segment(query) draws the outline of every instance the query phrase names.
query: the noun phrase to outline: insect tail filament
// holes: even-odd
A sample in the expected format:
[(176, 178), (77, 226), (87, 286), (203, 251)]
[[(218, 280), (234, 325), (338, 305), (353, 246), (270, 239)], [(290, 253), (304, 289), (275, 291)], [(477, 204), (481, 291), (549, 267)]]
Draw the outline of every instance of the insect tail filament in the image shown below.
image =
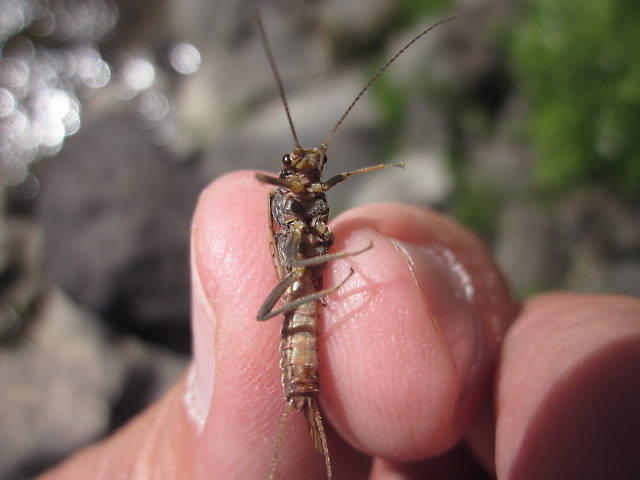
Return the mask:
[(284, 412), (283, 412), (277, 436), (276, 443), (272, 457), (271, 462), (268, 478), (269, 480), (273, 480), (275, 472), (277, 468), (279, 457), (279, 453), (282, 443), (284, 437), (284, 433), (290, 417), (292, 412), (294, 411), (294, 407), (288, 403)]

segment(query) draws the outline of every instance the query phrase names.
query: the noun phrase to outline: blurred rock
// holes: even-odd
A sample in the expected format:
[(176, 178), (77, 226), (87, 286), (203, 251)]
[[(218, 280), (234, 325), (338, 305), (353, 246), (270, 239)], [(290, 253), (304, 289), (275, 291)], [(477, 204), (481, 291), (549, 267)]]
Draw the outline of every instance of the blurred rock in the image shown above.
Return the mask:
[(636, 254), (640, 254), (640, 206), (636, 203), (625, 201), (606, 191), (597, 191), (587, 195), (587, 200), (578, 200), (585, 203), (587, 208), (591, 207), (595, 210), (598, 222), (603, 224), (603, 229), (607, 235), (612, 248), (615, 254), (626, 254), (630, 256)]
[(9, 242), (8, 228), (5, 216), (5, 207), (6, 201), (4, 187), (0, 186), (0, 278), (3, 275), (9, 266), (10, 261)]
[[(475, 1), (460, 1), (455, 9), (457, 18), (431, 32), (403, 54), (402, 65), (395, 65), (390, 74), (398, 83), (405, 83), (409, 80), (418, 78), (426, 84), (444, 85), (449, 91), (465, 97), (476, 96), (483, 97), (489, 104), (493, 98), (499, 100), (508, 86), (506, 73), (501, 51), (496, 35), (500, 26), (509, 22), (517, 14), (520, 2), (516, 0), (501, 0)], [(414, 25), (413, 30), (404, 32), (388, 46), (387, 57), (397, 51), (400, 47), (423, 29), (425, 25)], [(442, 17), (437, 17), (426, 23), (434, 23)]]
[(179, 162), (165, 150), (153, 144), (127, 115), (114, 113), (96, 118), (70, 139), (64, 150), (41, 171), (42, 191), (39, 197), (39, 208), (45, 239), (45, 264), (51, 279), (59, 285), (76, 301), (95, 310), (102, 316), (126, 329), (186, 351), (189, 347), (189, 291), (188, 258), (190, 220), (199, 192), (210, 179), (202, 174), (197, 161)]
[(156, 347), (139, 341), (135, 336), (122, 336), (111, 340), (109, 347), (109, 356), (118, 358), (123, 366), (118, 393), (111, 405), (109, 431), (112, 431), (127, 422), (133, 416), (145, 408), (168, 390), (186, 370), (190, 357), (181, 354), (177, 354), (163, 347)]
[(522, 98), (514, 96), (507, 100), (504, 106), (498, 114), (495, 123), (486, 135), (477, 135), (469, 137), (469, 147), (470, 163), (468, 168), (469, 176), (475, 181), (484, 182), (498, 188), (505, 195), (511, 197), (521, 197), (532, 188), (532, 170), (534, 154), (531, 147), (524, 137), (527, 109)]
[(640, 264), (638, 260), (640, 253), (640, 212), (637, 205), (622, 199), (606, 191), (597, 189), (585, 189), (564, 198), (558, 211), (565, 243), (571, 246), (571, 264), (567, 276), (567, 284), (572, 290), (607, 293), (620, 293), (640, 297)]
[(405, 168), (396, 168), (382, 172), (373, 173), (361, 187), (356, 189), (348, 189), (350, 196), (349, 205), (361, 205), (369, 203), (395, 201), (425, 207), (435, 207), (444, 205), (452, 192), (453, 182), (445, 160), (443, 152), (430, 151), (425, 149), (408, 151), (393, 158), (392, 163), (405, 162)]
[(107, 431), (109, 423), (109, 400), (116, 394), (121, 368), (116, 358), (110, 360), (105, 349), (103, 334), (99, 321), (86, 312), (77, 309), (60, 294), (53, 291), (44, 302), (39, 317), (32, 322), (28, 336), (19, 344), (10, 349), (0, 350), (0, 402), (6, 415), (0, 416), (0, 443), (4, 446), (0, 451), (0, 477), (14, 470), (52, 461)]
[(0, 343), (10, 343), (19, 335), (31, 313), (37, 306), (41, 294), (46, 284), (42, 275), (42, 233), (38, 224), (29, 218), (19, 217), (10, 217), (5, 220), (7, 238), (5, 246), (8, 258), (7, 268), (0, 278)]
[(393, 0), (354, 0), (346, 2), (342, 0), (328, 0), (323, 2), (319, 15), (314, 16), (324, 29), (330, 31), (332, 36), (340, 37), (345, 36), (351, 38), (356, 37), (361, 39), (374, 37), (384, 28), (389, 19), (393, 15), (395, 6)]
[(441, 106), (432, 101), (427, 101), (420, 98), (415, 98), (408, 103), (406, 115), (400, 135), (400, 145), (415, 148), (435, 150), (442, 152), (441, 155), (445, 155), (452, 140), (451, 126), (448, 120), (448, 114), (443, 110)]
[(7, 222), (7, 227), (9, 234), (9, 250), (11, 257), (11, 279), (3, 293), (7, 297), (21, 307), (28, 305), (39, 293), (45, 284), (42, 274), (42, 230), (36, 222), (28, 218), (12, 217)]
[(516, 203), (505, 206), (499, 224), (496, 244), (494, 250), (497, 261), (508, 280), (512, 289), (519, 295), (552, 288), (562, 284), (568, 261), (567, 245), (561, 242), (561, 234), (558, 229), (554, 216), (542, 208), (525, 204)]
[(506, 205), (501, 218), (495, 250), (498, 262), (515, 290), (520, 294), (561, 287), (575, 291), (624, 294), (640, 297), (640, 213), (636, 206), (604, 190), (586, 189), (558, 199), (553, 210), (517, 203)]
[(170, 0), (112, 0), (117, 6), (119, 14), (115, 34), (109, 36), (103, 43), (102, 49), (110, 61), (116, 56), (124, 52), (134, 50), (141, 47), (152, 49), (166, 43), (168, 38), (173, 37), (173, 32), (167, 27), (171, 19), (169, 7)]
[[(199, 75), (207, 80), (189, 79), (188, 97), (205, 107), (197, 110), (202, 117), (199, 130), (208, 139), (216, 139), (228, 131), (229, 124), (219, 122), (221, 118), (228, 120), (241, 111), (277, 95), (273, 78), (256, 27), (254, 13), (255, 2), (251, 0), (239, 0), (231, 2), (217, 2), (214, 9), (210, 2), (199, 0), (171, 1), (170, 9), (175, 31), (181, 34), (201, 50), (203, 57), (203, 68)], [(307, 2), (261, 2), (261, 16), (282, 78), (288, 93), (292, 94), (296, 86), (317, 78), (327, 78), (329, 54), (321, 35), (317, 34), (318, 22), (305, 21), (309, 10), (314, 11), (315, 7)], [(212, 126), (207, 120), (215, 120)]]
[(599, 292), (607, 292), (616, 294), (629, 295), (640, 299), (640, 261), (631, 259), (621, 262), (612, 262), (608, 267), (602, 276), (605, 279), (596, 291)]
[(566, 282), (569, 289), (573, 291), (592, 293), (613, 293), (640, 297), (640, 262), (633, 258), (618, 260), (610, 258), (604, 250), (597, 248), (595, 244), (584, 242), (580, 242), (571, 249), (571, 263)]
[[(21, 341), (8, 348), (0, 350), (0, 403), (4, 413), (0, 418), (0, 478), (30, 478), (40, 469), (57, 461), (79, 447), (106, 434), (141, 407), (140, 403), (152, 400), (176, 379), (186, 365), (186, 359), (166, 351), (148, 348), (131, 338), (124, 338), (114, 342), (98, 318), (74, 304), (58, 290), (51, 288), (44, 298), (38, 313), (29, 323), (29, 330)], [(131, 378), (138, 378), (137, 399), (126, 388), (131, 386)]]

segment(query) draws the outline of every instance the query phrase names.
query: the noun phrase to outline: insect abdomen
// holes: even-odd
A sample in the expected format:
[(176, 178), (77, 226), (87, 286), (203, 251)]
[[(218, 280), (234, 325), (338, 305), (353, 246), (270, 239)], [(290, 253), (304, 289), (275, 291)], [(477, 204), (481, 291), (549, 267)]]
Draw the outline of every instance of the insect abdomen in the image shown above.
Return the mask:
[(315, 301), (302, 305), (294, 311), (287, 314), (282, 330), (281, 353), (282, 381), (285, 392), (285, 396), (288, 402), (293, 402), (293, 406), (299, 409), (303, 406), (305, 397), (315, 396), (319, 393), (318, 372), (318, 354), (317, 327), (318, 309)]

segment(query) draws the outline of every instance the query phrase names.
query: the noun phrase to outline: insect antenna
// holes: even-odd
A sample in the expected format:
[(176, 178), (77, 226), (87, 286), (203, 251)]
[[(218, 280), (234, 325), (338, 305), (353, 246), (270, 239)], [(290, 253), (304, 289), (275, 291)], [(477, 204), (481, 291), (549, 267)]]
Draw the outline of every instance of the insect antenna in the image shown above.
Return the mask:
[(261, 41), (276, 81), (280, 96), (283, 103), (288, 121), (290, 126), (294, 141), (296, 147), (300, 148), (300, 144), (296, 132), (291, 116), (282, 81), (266, 34), (260, 14), (258, 9), (256, 7), (255, 15), (261, 39)]
[(269, 480), (273, 480), (279, 459), (279, 451), (283, 440), (285, 428), (287, 424), (291, 414), (295, 408), (288, 403), (286, 409), (283, 413), (276, 441), (276, 445), (272, 457), (268, 479)]
[(379, 69), (357, 95), (333, 128), (322, 146), (323, 150), (326, 152), (335, 134), (345, 119), (360, 99), (369, 88), (390, 65), (403, 53), (419, 39), (443, 23), (456, 19), (458, 15), (453, 15), (437, 22), (421, 32), (405, 45)]

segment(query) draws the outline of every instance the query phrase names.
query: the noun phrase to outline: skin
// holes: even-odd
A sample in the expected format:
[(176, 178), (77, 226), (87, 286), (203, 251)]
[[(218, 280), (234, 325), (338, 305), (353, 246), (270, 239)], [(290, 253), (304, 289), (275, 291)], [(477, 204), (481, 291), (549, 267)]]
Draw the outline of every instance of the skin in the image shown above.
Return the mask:
[[(640, 431), (640, 381), (640, 301), (628, 297), (563, 293), (543, 295), (516, 306), (488, 250), (476, 236), (453, 221), (432, 211), (387, 204), (356, 207), (331, 223), (336, 239), (332, 252), (358, 250), (373, 240), (375, 247), (363, 254), (333, 262), (325, 269), (325, 287), (339, 283), (352, 267), (356, 273), (343, 288), (331, 295), (321, 317), (320, 348), (321, 408), (329, 428), (329, 442), (335, 479), (487, 478), (484, 470), (502, 479), (577, 478), (640, 478), (640, 456), (635, 452)], [(279, 368), (279, 317), (259, 324), (255, 314), (277, 279), (269, 256), (266, 202), (268, 187), (258, 183), (251, 172), (235, 172), (216, 181), (202, 193), (194, 216), (192, 234), (193, 329), (195, 357), (191, 371), (160, 400), (112, 436), (80, 452), (41, 477), (48, 479), (176, 478), (239, 479), (266, 478), (284, 405)], [(323, 458), (313, 450), (302, 416), (294, 412), (285, 431), (276, 478), (324, 478)], [(204, 419), (200, 430), (190, 411)], [(185, 393), (193, 406), (186, 407)]]

